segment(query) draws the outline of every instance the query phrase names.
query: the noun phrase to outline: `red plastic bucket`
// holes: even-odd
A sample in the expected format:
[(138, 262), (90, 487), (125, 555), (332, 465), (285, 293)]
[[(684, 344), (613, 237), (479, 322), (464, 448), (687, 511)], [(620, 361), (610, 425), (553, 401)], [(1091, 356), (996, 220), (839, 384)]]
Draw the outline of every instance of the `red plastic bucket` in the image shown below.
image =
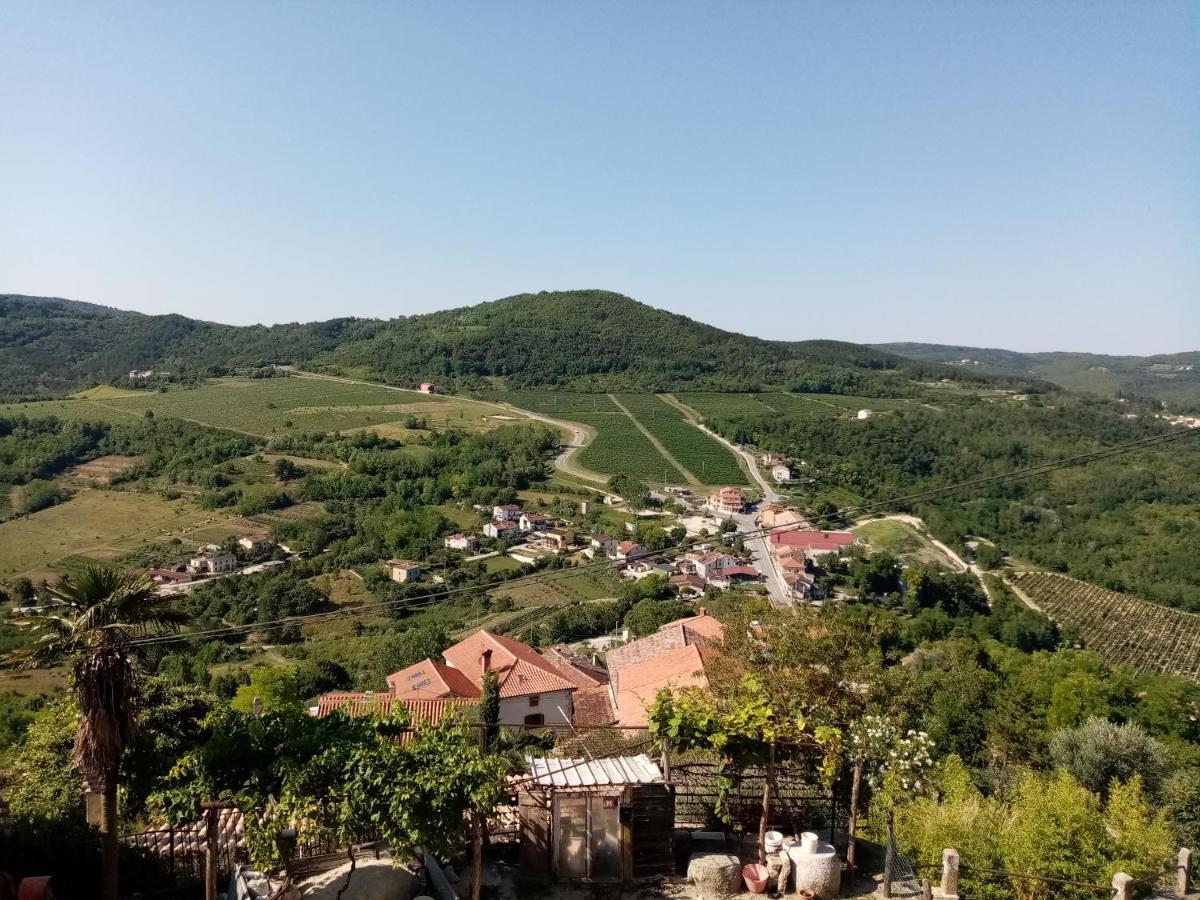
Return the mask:
[(770, 877), (769, 871), (766, 866), (754, 863), (745, 865), (742, 870), (742, 875), (748, 889), (755, 894), (760, 894), (765, 892)]

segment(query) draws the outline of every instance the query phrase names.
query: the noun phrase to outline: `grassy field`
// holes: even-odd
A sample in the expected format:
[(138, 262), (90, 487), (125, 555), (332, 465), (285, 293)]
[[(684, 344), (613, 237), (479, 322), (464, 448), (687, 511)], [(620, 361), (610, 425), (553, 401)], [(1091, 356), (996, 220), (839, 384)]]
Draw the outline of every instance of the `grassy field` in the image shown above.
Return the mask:
[[(32, 579), (60, 573), (71, 566), (63, 562), (69, 557), (105, 560), (117, 557), (144, 544), (156, 542), (201, 527), (203, 523), (229, 517), (202, 510), (183, 500), (168, 501), (155, 494), (95, 489), (80, 491), (67, 501), (34, 514), (0, 524), (0, 580), (27, 573)], [(231, 532), (226, 526), (220, 534), (227, 535)]]
[(632, 420), (605, 395), (542, 391), (490, 392), (487, 398), (508, 403), (518, 408), (586, 425), (595, 429), (597, 435), (578, 455), (578, 463), (593, 471), (606, 475), (627, 474), (649, 483), (674, 483), (685, 479), (684, 474), (663, 457)]
[(670, 454), (702, 484), (710, 485), (747, 483), (746, 475), (729, 450), (687, 421), (681, 411), (657, 396), (648, 394), (621, 394), (617, 399), (663, 446)]
[(410, 434), (403, 421), (411, 415), (425, 420), (432, 428), (459, 427), (468, 430), (482, 430), (503, 424), (491, 418), (496, 409), (469, 400), (399, 391), (382, 386), (355, 384), (299, 376), (273, 379), (218, 378), (198, 387), (157, 392), (119, 392), (119, 397), (96, 388), (87, 398), (0, 406), (0, 413), (52, 414), (68, 418), (111, 422), (134, 421), (151, 411), (155, 416), (179, 418), (260, 436), (309, 431), (331, 432), (375, 428), (389, 431), (389, 436), (401, 438)]
[(934, 564), (947, 567), (947, 560), (932, 544), (928, 538), (914, 527), (905, 522), (894, 520), (877, 520), (864, 523), (853, 528), (853, 533), (860, 539), (866, 541), (874, 552), (886, 552), (892, 554), (905, 564)]

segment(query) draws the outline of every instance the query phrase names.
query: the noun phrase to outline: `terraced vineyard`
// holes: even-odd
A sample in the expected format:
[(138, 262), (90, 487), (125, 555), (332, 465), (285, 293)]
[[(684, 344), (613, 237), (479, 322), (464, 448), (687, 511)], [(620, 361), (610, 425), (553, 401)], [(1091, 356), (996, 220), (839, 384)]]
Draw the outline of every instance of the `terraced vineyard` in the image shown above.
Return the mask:
[(1133, 670), (1172, 674), (1200, 682), (1200, 616), (1156, 605), (1129, 595), (1111, 591), (1063, 576), (1049, 573), (1023, 573), (1016, 578), (1016, 587), (1049, 616), (1061, 625), (1072, 625), (1077, 628), (1087, 647), (1099, 653), (1111, 664), (1121, 664)]
[(745, 474), (730, 451), (686, 420), (682, 412), (656, 395), (644, 394), (622, 394), (617, 397), (620, 402), (666, 449), (674, 458), (703, 484), (711, 485), (748, 483)]

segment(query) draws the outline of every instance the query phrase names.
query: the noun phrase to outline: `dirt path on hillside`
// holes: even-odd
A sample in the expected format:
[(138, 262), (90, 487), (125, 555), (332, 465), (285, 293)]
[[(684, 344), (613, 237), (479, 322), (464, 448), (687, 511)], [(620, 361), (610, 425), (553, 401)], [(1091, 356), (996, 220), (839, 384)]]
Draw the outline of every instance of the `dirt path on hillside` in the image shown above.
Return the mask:
[(671, 394), (660, 394), (659, 397), (680, 411), (691, 425), (718, 442), (733, 452), (741, 467), (759, 487), (763, 494), (763, 499), (769, 503), (776, 503), (784, 498), (774, 490), (772, 485), (759, 472), (754, 454), (716, 433), (703, 424), (702, 418), (698, 412)]
[(690, 486), (701, 486), (701, 480), (692, 473), (677, 460), (645, 426), (612, 394), (607, 394), (607, 396), (649, 441), (666, 461), (676, 468)]

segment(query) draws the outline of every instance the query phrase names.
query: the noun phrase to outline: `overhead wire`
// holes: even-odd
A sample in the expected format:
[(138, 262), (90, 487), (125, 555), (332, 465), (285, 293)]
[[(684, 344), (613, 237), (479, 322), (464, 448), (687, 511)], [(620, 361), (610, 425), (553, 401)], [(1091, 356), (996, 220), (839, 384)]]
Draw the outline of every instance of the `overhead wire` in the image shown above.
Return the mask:
[[(535, 572), (527, 576), (447, 589), (427, 594), (281, 618), (271, 621), (225, 626), (200, 631), (180, 632), (136, 639), (130, 643), (135, 646), (148, 646), (243, 635), (272, 628), (355, 616), (372, 611), (390, 608), (419, 610), (451, 597), (471, 593), (482, 593), (501, 587), (533, 583), (550, 583), (590, 571), (619, 569), (626, 561), (605, 560), (550, 572)], [(806, 519), (809, 525), (871, 514), (885, 508), (907, 505), (915, 501), (936, 497), (990, 484), (1027, 479), (1059, 470), (1155, 447), (1200, 434), (1200, 429), (1181, 429), (1106, 447), (1069, 457), (988, 476), (984, 476), (861, 505), (847, 507)], [(737, 533), (742, 540), (765, 537), (778, 531), (799, 531), (798, 525), (789, 523)], [(657, 555), (672, 555), (692, 549), (690, 544), (681, 542), (653, 552)]]

